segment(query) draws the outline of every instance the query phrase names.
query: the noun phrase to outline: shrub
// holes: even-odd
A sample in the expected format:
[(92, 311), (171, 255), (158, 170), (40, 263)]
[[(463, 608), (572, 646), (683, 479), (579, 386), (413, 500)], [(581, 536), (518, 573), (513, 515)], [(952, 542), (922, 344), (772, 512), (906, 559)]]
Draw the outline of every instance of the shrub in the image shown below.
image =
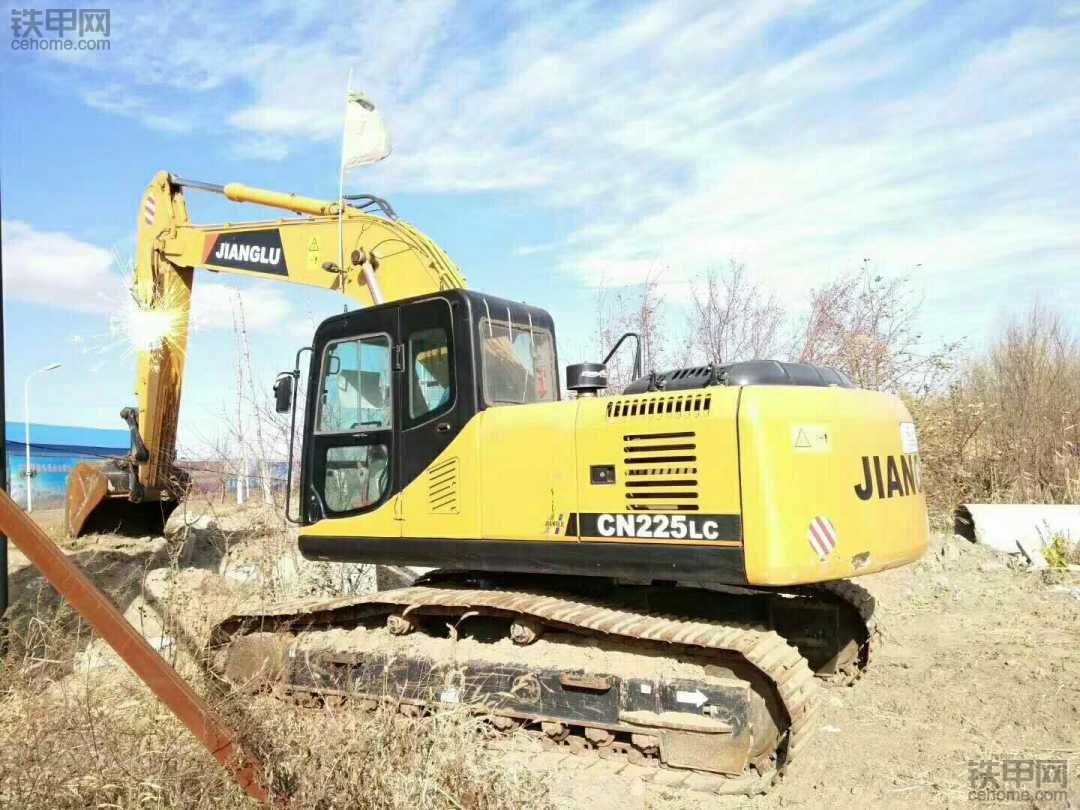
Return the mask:
[(949, 385), (920, 398), (907, 398), (920, 430), (920, 447), (926, 491), (934, 517), (947, 523), (955, 506), (963, 502), (1007, 502), (1080, 503), (1080, 344), (1056, 314), (1036, 304), (1021, 318), (1009, 324), (987, 353), (964, 364)]

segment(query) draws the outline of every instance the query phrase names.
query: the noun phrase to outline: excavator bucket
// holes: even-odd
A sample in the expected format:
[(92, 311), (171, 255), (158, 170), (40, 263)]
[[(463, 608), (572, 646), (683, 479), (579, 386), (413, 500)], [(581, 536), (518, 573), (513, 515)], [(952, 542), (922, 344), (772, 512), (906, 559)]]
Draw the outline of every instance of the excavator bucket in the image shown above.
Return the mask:
[(129, 472), (124, 467), (126, 459), (112, 459), (102, 462), (79, 462), (69, 474), (65, 508), (65, 527), (68, 535), (73, 538), (90, 533), (112, 533), (132, 535), (162, 534), (167, 519), (179, 502), (173, 492), (144, 492), (141, 497), (131, 488)]
[(190, 480), (188, 475), (170, 464), (162, 468), (165, 487), (145, 487), (138, 478), (139, 465), (147, 462), (149, 454), (140, 434), (136, 408), (125, 408), (120, 413), (131, 432), (131, 447), (128, 456), (114, 457), (94, 462), (79, 462), (69, 474), (65, 505), (65, 526), (67, 534), (73, 538), (89, 533), (113, 533), (135, 535), (161, 534), (168, 517), (188, 490)]

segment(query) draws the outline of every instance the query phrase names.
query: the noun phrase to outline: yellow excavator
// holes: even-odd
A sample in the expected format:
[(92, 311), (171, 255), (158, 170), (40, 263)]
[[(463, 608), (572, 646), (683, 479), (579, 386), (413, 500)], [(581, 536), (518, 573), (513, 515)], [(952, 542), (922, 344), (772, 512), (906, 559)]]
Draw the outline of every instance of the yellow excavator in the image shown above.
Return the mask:
[[(136, 406), (122, 412), (132, 432), (132, 452), (105, 465), (82, 465), (70, 476), (67, 521), (72, 534), (134, 518), (161, 521), (185, 490), (173, 463), (193, 271), (198, 268), (339, 290), (361, 306), (325, 320), (274, 387), (279, 412), (296, 416), (302, 356), (309, 353), (295, 501), (287, 495), (286, 515), (299, 525), (299, 548), (308, 559), (432, 568), (410, 585), (369, 594), (285, 604), (228, 618), (214, 629), (214, 666), (238, 689), (271, 689), (307, 700), (351, 700), (360, 708), (389, 698), (418, 712), (460, 703), (486, 713), (498, 728), (518, 727), (572, 753), (596, 752), (671, 771), (688, 785), (725, 794), (766, 791), (810, 740), (821, 678), (849, 684), (868, 666), (874, 634), (873, 599), (849, 578), (912, 563), (925, 551), (929, 531), (912, 416), (895, 396), (859, 389), (837, 371), (804, 364), (756, 361), (643, 373), (635, 356), (635, 379), (621, 392), (606, 392), (606, 362), (569, 365), (562, 387), (552, 317), (541, 308), (468, 290), (458, 268), (435, 243), (397, 218), (388, 202), (368, 195), (330, 202), (236, 185), (217, 186), (158, 173), (141, 199), (133, 294), (140, 308), (167, 325), (160, 341), (137, 357)], [(194, 188), (303, 215), (241, 224), (191, 225), (183, 189)]]

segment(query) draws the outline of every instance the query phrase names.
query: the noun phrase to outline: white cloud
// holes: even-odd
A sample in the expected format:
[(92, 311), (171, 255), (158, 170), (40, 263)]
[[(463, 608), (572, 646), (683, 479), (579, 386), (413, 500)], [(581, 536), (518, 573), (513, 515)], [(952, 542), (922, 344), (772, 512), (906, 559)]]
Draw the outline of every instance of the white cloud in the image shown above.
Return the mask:
[[(129, 276), (126, 264), (115, 252), (75, 238), (63, 232), (40, 230), (23, 221), (3, 220), (3, 238), (4, 292), (11, 298), (60, 309), (110, 316), (118, 315), (128, 297)], [(279, 331), (292, 317), (288, 298), (281, 289), (242, 288), (212, 280), (197, 272), (193, 287), (191, 323), (195, 330), (233, 330), (235, 317), (241, 313), (250, 332)]]
[[(299, 4), (279, 1), (263, 25), (233, 4), (127, 12), (131, 38), (115, 50), (121, 67), (84, 60), (84, 68), (135, 76), (140, 100), (154, 90), (216, 100), (233, 155), (282, 161), (297, 144), (332, 144), (338, 138), (344, 77), (349, 63), (357, 67), (356, 83), (380, 103), (392, 133), (396, 154), (367, 174), (385, 189), (428, 192), (515, 191), (542, 206), (572, 208), (579, 226), (556, 251), (563, 271), (588, 283), (634, 282), (656, 267), (676, 286), (704, 267), (735, 256), (793, 296), (827, 275), (869, 259), (895, 270), (923, 263), (940, 289), (958, 289), (972, 272), (994, 279), (1016, 263), (1044, 279), (1074, 271), (1080, 254), (1074, 223), (1079, 220), (1080, 20), (1075, 13), (1014, 13), (982, 5), (946, 11), (915, 1), (836, 6), (799, 0), (743, 3), (657, 2), (628, 6), (583, 2), (560, 6), (523, 2), (478, 12), (474, 4), (373, 2), (358, 12), (328, 2)], [(125, 97), (105, 97), (122, 116), (146, 110)], [(244, 49), (229, 48), (241, 19), (246, 19)], [(522, 257), (548, 245), (521, 245)]]
[(108, 250), (77, 239), (63, 232), (38, 230), (28, 223), (17, 220), (3, 220), (3, 238), (4, 292), (11, 298), (64, 309), (96, 313), (109, 313), (115, 308), (116, 296), (124, 291), (122, 276), (117, 267), (115, 254)]
[(284, 160), (289, 154), (289, 144), (280, 138), (263, 136), (242, 136), (235, 141), (230, 148), (231, 155), (240, 159), (269, 161), (274, 162)]
[(232, 151), (250, 158), (276, 160), (295, 143), (331, 141), (339, 136), (346, 75), (351, 63), (359, 67), (356, 86), (383, 100), (414, 91), (435, 56), (431, 48), (442, 39), (441, 26), (454, 4), (449, 0), (405, 4), (390, 0), (365, 3), (362, 12), (327, 1), (302, 3), (271, 2), (261, 4), (257, 10), (243, 4), (211, 1), (198, 4), (151, 4), (115, 9), (109, 58), (90, 58), (74, 52), (48, 52), (64, 83), (86, 88), (79, 93), (88, 105), (135, 119), (152, 128), (183, 133), (204, 127), (219, 131), (224, 123), (236, 135), (248, 135)]
[(549, 242), (547, 243), (525, 244), (515, 247), (513, 251), (513, 255), (522, 257), (544, 253), (550, 253), (562, 247), (561, 243), (555, 242)]
[(286, 334), (300, 345), (307, 345), (311, 343), (318, 324), (310, 320), (293, 318), (288, 321), (286, 328), (287, 330)]
[(83, 101), (90, 107), (137, 120), (148, 128), (171, 133), (179, 134), (191, 131), (193, 123), (180, 115), (153, 111), (147, 100), (119, 85), (107, 85), (86, 90), (82, 94)]
[(278, 289), (241, 289), (225, 283), (204, 280), (197, 273), (192, 289), (191, 319), (193, 327), (198, 330), (216, 329), (233, 330), (235, 324), (243, 322), (249, 332), (266, 331), (280, 331), (290, 320), (291, 307), (285, 295)]

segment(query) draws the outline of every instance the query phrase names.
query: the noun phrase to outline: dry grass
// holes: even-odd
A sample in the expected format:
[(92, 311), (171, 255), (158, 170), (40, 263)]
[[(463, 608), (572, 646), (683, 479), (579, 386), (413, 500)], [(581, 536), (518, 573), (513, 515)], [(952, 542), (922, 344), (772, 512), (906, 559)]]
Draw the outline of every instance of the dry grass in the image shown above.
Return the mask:
[[(91, 642), (90, 627), (31, 566), (14, 569), (10, 577), (12, 603), (3, 620), (8, 654), (0, 660), (4, 673), (18, 672), (41, 679), (58, 679), (70, 673), (77, 653)], [(73, 551), (69, 554), (92, 580), (109, 593), (117, 604), (125, 607), (142, 592), (143, 577), (149, 569), (170, 564), (164, 540), (144, 544), (132, 553), (111, 549), (86, 548)]]
[[(72, 664), (93, 640), (85, 625), (29, 567), (16, 570), (6, 655), (0, 656), (0, 808), (235, 808), (255, 806), (190, 734), (125, 667), (95, 655), (89, 668)], [(197, 662), (177, 620), (167, 617), (194, 613), (190, 595), (177, 588), (170, 604), (154, 604), (142, 586), (146, 569), (182, 567), (181, 554), (193, 550), (190, 543), (142, 539), (124, 552), (103, 549), (100, 537), (72, 554), (130, 615), (134, 604), (153, 604), (167, 633), (179, 642), (171, 657), (180, 671), (240, 733), (245, 745), (263, 755), (266, 781), (295, 808), (368, 808), (389, 810), (539, 808), (549, 807), (545, 785), (525, 770), (510, 767), (482, 744), (486, 725), (463, 710), (415, 720), (396, 713), (391, 705), (367, 714), (351, 706), (303, 708), (268, 697), (224, 695)], [(252, 537), (252, 514), (224, 515), (216, 528), (195, 540), (196, 557), (212, 542), (214, 567), (249, 549), (242, 562), (260, 554), (262, 543)], [(208, 581), (217, 589), (224, 580), (204, 569)], [(198, 575), (189, 567), (181, 575)]]
[[(0, 749), (0, 807), (39, 808), (238, 808), (255, 806), (178, 721), (154, 700), (143, 686), (126, 678), (78, 677), (48, 684), (12, 668), (9, 662), (1, 676), (0, 719), (7, 743)], [(390, 706), (368, 715), (348, 707), (302, 709), (265, 696), (242, 702), (223, 700), (217, 705), (266, 761), (265, 781), (274, 786), (275, 796), (290, 796), (290, 808), (371, 808), (375, 810), (425, 810), (429, 808), (546, 808), (545, 788), (523, 769), (507, 769), (480, 745), (481, 725), (465, 714), (447, 713), (419, 720), (398, 716)]]
[[(7, 664), (3, 674), (0, 719), (8, 743), (0, 749), (0, 807), (237, 808), (252, 805), (180, 723), (161, 707), (141, 685), (126, 678), (78, 677), (48, 684)], [(545, 791), (524, 772), (504, 769), (480, 745), (478, 721), (452, 712), (421, 720), (407, 719), (386, 708), (369, 715), (341, 708), (300, 709), (263, 696), (241, 704), (227, 701), (218, 704), (262, 754), (267, 764), (267, 780), (279, 795), (290, 795), (292, 808), (460, 808), (545, 807)]]

